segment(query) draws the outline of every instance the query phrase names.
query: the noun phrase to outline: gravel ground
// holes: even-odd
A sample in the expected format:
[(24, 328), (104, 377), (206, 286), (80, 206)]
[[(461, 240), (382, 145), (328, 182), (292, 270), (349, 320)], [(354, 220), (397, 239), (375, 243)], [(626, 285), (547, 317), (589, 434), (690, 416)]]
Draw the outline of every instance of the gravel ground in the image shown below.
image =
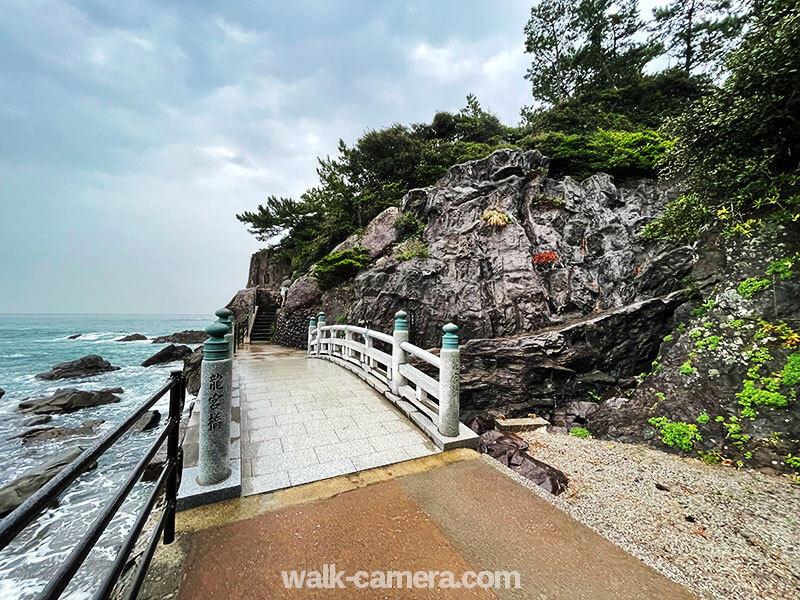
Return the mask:
[(489, 457), (484, 458), (526, 484), (538, 494), (676, 582), (686, 585), (704, 599), (800, 599), (800, 488), (783, 477), (723, 466), (709, 466), (698, 460), (683, 458), (642, 446), (536, 432), (522, 435), (530, 444), (531, 455), (563, 471), (570, 479), (569, 491), (558, 497), (553, 496), (515, 474)]

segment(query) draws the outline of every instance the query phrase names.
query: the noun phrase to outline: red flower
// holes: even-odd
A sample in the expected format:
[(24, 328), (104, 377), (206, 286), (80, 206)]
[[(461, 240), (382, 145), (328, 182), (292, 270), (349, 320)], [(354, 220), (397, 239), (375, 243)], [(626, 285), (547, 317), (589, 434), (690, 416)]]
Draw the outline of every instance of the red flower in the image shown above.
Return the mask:
[(533, 256), (533, 261), (535, 265), (548, 266), (554, 264), (558, 259), (556, 253), (551, 251), (541, 252)]

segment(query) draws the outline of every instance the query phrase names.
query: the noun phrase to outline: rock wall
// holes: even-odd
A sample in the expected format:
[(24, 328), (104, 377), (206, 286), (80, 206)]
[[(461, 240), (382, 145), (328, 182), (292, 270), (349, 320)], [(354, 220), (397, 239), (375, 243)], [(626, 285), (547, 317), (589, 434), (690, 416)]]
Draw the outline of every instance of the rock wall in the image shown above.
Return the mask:
[[(799, 469), (787, 462), (787, 455), (800, 455), (800, 404), (797, 397), (800, 390), (800, 254), (800, 228), (765, 226), (756, 237), (730, 240), (711, 234), (699, 243), (699, 259), (691, 274), (700, 297), (680, 307), (674, 315), (674, 325), (660, 341), (654, 362), (637, 381), (638, 386), (617, 408), (606, 405), (589, 418), (589, 429), (597, 436), (629, 442), (647, 442), (664, 449), (680, 451), (680, 446), (649, 419), (665, 418), (669, 423), (691, 425), (699, 437), (687, 440), (685, 451), (695, 456), (702, 451), (709, 461), (730, 459), (748, 465), (790, 471)], [(771, 263), (788, 258), (789, 272), (769, 272)], [(753, 281), (759, 282), (759, 290), (754, 292)]]
[(275, 259), (274, 252), (270, 249), (264, 249), (255, 253), (251, 257), (247, 287), (250, 288), (262, 286), (274, 290), (279, 288), (281, 282), (290, 277), (292, 273), (291, 266), (287, 261), (280, 261)]

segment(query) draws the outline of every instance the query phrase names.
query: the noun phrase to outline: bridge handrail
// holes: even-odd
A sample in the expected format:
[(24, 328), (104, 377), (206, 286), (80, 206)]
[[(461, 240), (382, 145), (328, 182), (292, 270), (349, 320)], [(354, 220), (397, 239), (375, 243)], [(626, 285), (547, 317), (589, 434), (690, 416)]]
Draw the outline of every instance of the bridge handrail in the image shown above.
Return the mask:
[[(344, 324), (326, 325), (324, 312), (310, 319), (308, 335), (308, 357), (333, 360), (365, 376), (372, 376), (385, 383), (395, 397), (406, 399), (420, 411), (437, 421), (439, 433), (447, 437), (459, 436), (459, 354), (457, 328), (452, 322), (443, 327), (442, 347), (439, 356), (408, 342), (407, 314), (400, 310), (395, 316), (395, 327), (392, 335), (359, 326)], [(435, 377), (408, 363), (409, 355), (414, 356), (437, 370)], [(383, 352), (373, 346), (374, 340), (386, 343), (391, 347), (391, 354)], [(352, 338), (356, 334), (363, 338), (363, 343)]]
[(82, 537), (37, 597), (37, 600), (54, 600), (59, 598), (83, 563), (163, 443), (167, 443), (167, 461), (151, 493), (140, 512), (122, 547), (118, 551), (113, 564), (93, 598), (107, 598), (117, 582), (162, 490), (165, 494), (165, 508), (150, 538), (125, 597), (135, 598), (143, 582), (149, 564), (162, 533), (165, 545), (174, 542), (176, 505), (182, 466), (182, 450), (179, 446), (179, 431), (181, 414), (185, 399), (185, 379), (182, 371), (173, 371), (168, 381), (123, 422), (81, 454), (45, 485), (0, 521), (0, 550), (8, 546), (16, 536), (53, 504), (64, 491), (79, 477), (92, 468), (96, 461), (160, 399), (169, 391), (169, 418), (166, 426), (140, 459), (125, 481)]

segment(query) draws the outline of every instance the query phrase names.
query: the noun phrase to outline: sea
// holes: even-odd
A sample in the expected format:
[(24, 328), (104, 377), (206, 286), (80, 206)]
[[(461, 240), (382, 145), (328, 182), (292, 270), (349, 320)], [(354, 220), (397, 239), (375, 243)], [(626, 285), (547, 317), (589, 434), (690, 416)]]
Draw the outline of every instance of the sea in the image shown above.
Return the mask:
[[(181, 368), (181, 362), (142, 368), (141, 363), (164, 346), (147, 341), (121, 342), (119, 338), (138, 332), (150, 338), (189, 329), (203, 329), (214, 320), (209, 315), (112, 315), (0, 314), (0, 388), (6, 390), (0, 401), (0, 488), (66, 448), (78, 445), (86, 447), (108, 432), (131, 413), (165, 382), (171, 369)], [(132, 433), (121, 438), (98, 462), (97, 468), (84, 475), (61, 496), (59, 505), (49, 509), (0, 552), (0, 600), (25, 600), (35, 597), (123, 482), (146, 448), (159, 433), (160, 427), (151, 431)], [(70, 414), (54, 415), (49, 425), (76, 427), (89, 418), (105, 420), (92, 436), (45, 440), (24, 445), (17, 436), (25, 429), (23, 422), (31, 415), (23, 415), (16, 408), (23, 399), (50, 395), (58, 389), (67, 387), (91, 390), (118, 387), (124, 390), (119, 403), (83, 409)], [(139, 483), (88, 557), (62, 598), (81, 600), (90, 598), (113, 560), (153, 483)], [(36, 379), (35, 374), (50, 370), (57, 363), (76, 359), (90, 354), (100, 355), (120, 370), (85, 378), (48, 381)], [(155, 407), (165, 420), (168, 412), (168, 400), (165, 396)], [(68, 338), (79, 333), (77, 340)]]

